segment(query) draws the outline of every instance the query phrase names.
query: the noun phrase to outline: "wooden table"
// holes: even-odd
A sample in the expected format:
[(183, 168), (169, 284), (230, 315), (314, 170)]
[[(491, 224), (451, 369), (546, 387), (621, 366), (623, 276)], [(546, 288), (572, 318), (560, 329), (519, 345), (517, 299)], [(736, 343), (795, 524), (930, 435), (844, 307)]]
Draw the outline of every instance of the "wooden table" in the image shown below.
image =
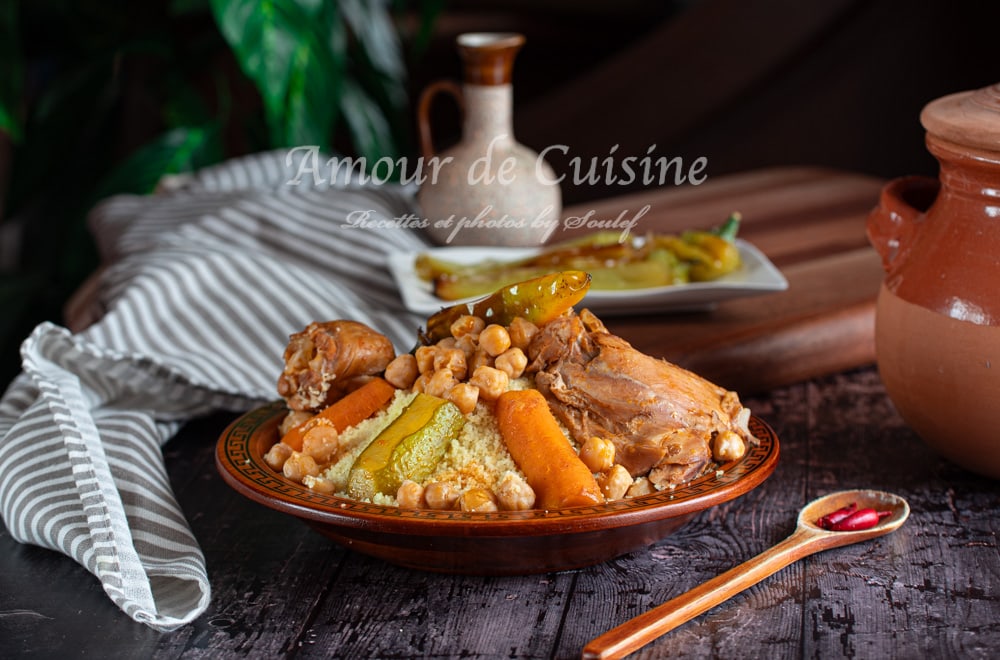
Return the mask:
[[(191, 626), (162, 635), (128, 619), (110, 602), (93, 576), (60, 554), (15, 543), (5, 531), (0, 532), (0, 636), (4, 657), (199, 658), (250, 657), (395, 658), (571, 658), (598, 634), (762, 551), (792, 532), (797, 509), (814, 497), (843, 488), (866, 487), (893, 491), (907, 497), (913, 512), (904, 527), (888, 537), (815, 555), (791, 566), (636, 653), (634, 657), (803, 658), (991, 658), (1000, 644), (1000, 556), (997, 545), (1000, 493), (999, 483), (965, 472), (934, 455), (901, 421), (887, 398), (875, 370), (860, 355), (847, 361), (861, 364), (833, 369), (814, 361), (806, 378), (744, 396), (747, 405), (774, 427), (783, 445), (779, 467), (762, 486), (734, 501), (701, 514), (677, 532), (646, 549), (600, 565), (562, 573), (501, 578), (437, 575), (394, 567), (334, 545), (299, 522), (244, 499), (224, 484), (214, 468), (214, 441), (233, 416), (219, 415), (192, 422), (164, 450), (176, 494), (206, 555), (214, 595), (209, 610)], [(757, 199), (754, 185), (706, 211), (699, 203), (687, 209), (713, 220), (738, 201), (750, 227), (782, 207), (782, 195), (824, 190), (824, 180), (845, 192), (818, 208), (863, 222), (862, 199), (878, 190), (868, 178), (811, 171), (785, 170), (722, 181), (719, 188), (768, 181), (768, 199)], [(794, 286), (799, 274), (828, 269), (831, 259), (871, 263), (854, 233), (836, 251), (810, 249), (806, 232), (800, 244), (768, 243), (766, 231), (754, 238), (785, 270)], [(744, 320), (748, 328), (781, 318), (816, 329), (836, 344), (838, 323), (852, 314), (871, 324), (864, 302), (848, 302), (832, 314), (801, 313), (774, 303), (769, 314), (751, 321), (754, 306), (718, 311)], [(664, 353), (677, 349), (665, 336), (682, 333), (674, 317), (618, 319), (608, 324)], [(702, 315), (706, 335), (715, 326), (731, 347), (740, 345), (713, 314)], [(759, 332), (742, 331), (745, 346), (760, 338)], [(856, 199), (849, 212), (835, 199)], [(872, 286), (854, 270), (860, 286)]]
[(609, 327), (644, 352), (672, 360), (738, 392), (760, 391), (819, 375), (874, 362), (874, 301), (883, 276), (882, 261), (866, 239), (865, 222), (884, 182), (868, 176), (813, 168), (773, 168), (712, 180), (702, 185), (635, 194), (567, 209), (569, 215), (592, 213), (595, 218), (617, 218), (623, 211), (627, 217), (648, 206), (638, 230), (674, 231), (719, 225), (733, 210), (743, 214), (740, 236), (760, 248), (788, 279), (789, 289), (779, 294), (728, 301), (708, 313), (679, 314), (667, 318), (655, 314), (607, 320)]

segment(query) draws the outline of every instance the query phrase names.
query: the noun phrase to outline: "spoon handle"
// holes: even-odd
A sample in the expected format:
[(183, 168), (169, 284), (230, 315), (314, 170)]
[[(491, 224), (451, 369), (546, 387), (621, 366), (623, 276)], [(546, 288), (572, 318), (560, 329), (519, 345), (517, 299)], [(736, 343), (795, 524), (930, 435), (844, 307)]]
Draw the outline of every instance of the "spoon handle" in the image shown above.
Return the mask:
[(592, 640), (584, 647), (582, 656), (585, 660), (621, 658), (689, 620), (701, 614), (801, 558), (822, 549), (821, 544), (814, 543), (816, 537), (800, 529), (779, 543), (753, 558), (646, 612), (641, 614)]

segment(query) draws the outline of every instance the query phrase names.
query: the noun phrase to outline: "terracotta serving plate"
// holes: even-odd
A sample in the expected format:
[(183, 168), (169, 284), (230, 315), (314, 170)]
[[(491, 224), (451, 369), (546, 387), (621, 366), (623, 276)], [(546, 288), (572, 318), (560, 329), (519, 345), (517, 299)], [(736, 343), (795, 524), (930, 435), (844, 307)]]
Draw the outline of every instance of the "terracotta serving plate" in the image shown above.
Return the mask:
[(224, 480), (239, 493), (260, 504), (297, 517), (340, 545), (400, 566), (437, 572), (483, 575), (520, 575), (565, 570), (596, 564), (645, 547), (671, 534), (701, 511), (743, 495), (763, 482), (774, 471), (779, 455), (779, 441), (772, 429), (760, 419), (752, 416), (749, 429), (761, 441), (740, 460), (721, 466), (721, 474), (712, 473), (672, 490), (600, 505), (548, 511), (469, 513), (458, 511), (409, 510), (363, 503), (344, 498), (316, 493), (283, 477), (264, 463), (263, 456), (277, 440), (277, 427), (286, 409), (281, 401), (250, 411), (233, 422), (222, 434), (217, 444), (216, 465)]

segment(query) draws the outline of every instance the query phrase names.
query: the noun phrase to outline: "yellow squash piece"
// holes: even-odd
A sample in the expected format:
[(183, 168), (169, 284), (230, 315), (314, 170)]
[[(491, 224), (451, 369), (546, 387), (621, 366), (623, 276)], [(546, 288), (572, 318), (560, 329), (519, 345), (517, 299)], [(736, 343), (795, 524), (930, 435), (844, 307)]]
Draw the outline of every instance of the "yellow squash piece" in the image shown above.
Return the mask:
[(353, 465), (348, 478), (348, 493), (354, 499), (369, 500), (377, 494), (395, 496), (401, 483), (407, 479), (420, 482), (430, 475), (464, 425), (465, 418), (456, 405), (443, 399), (419, 392), (413, 400), (395, 420), (378, 435), (358, 457)]

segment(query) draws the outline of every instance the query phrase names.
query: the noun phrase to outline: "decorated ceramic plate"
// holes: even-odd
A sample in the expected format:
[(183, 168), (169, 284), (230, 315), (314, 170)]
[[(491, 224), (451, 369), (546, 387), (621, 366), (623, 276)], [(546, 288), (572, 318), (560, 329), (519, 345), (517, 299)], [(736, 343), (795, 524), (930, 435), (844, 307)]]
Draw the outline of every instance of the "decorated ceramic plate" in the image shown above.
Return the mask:
[(599, 563), (643, 548), (671, 534), (698, 513), (742, 495), (761, 484), (775, 469), (779, 453), (778, 439), (771, 428), (759, 418), (751, 417), (749, 429), (759, 441), (740, 459), (675, 489), (599, 505), (552, 510), (506, 511), (487, 513), (411, 509), (368, 504), (332, 495), (320, 494), (285, 478), (265, 464), (263, 456), (278, 439), (278, 425), (286, 410), (283, 402), (278, 401), (242, 415), (225, 430), (217, 444), (216, 465), (224, 480), (239, 493), (258, 503), (300, 519), (342, 546), (403, 566), (437, 572), (486, 575), (516, 575), (565, 570)]
[[(742, 268), (716, 280), (629, 290), (592, 290), (588, 292), (582, 304), (602, 316), (710, 309), (718, 303), (729, 299), (763, 294), (787, 289), (788, 283), (782, 274), (759, 249), (744, 240), (735, 239), (742, 259)], [(423, 280), (416, 274), (415, 265), (418, 252), (400, 252), (389, 255), (389, 266), (407, 308), (413, 312), (428, 315), (448, 306), (471, 301), (477, 298), (449, 301), (434, 296), (431, 283)], [(476, 247), (442, 247), (423, 251), (437, 258), (464, 264), (474, 264), (489, 260), (506, 261), (524, 258), (539, 251), (531, 248)]]

